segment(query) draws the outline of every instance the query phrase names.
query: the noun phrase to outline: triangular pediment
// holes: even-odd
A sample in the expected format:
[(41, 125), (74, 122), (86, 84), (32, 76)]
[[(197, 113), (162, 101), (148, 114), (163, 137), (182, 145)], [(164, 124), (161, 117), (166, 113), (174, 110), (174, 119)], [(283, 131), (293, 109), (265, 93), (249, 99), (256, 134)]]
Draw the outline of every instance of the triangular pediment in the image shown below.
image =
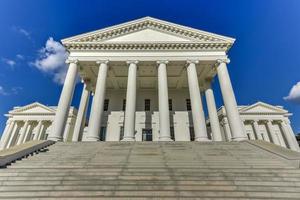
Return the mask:
[(277, 106), (275, 106), (261, 102), (258, 102), (252, 105), (248, 106), (247, 106), (241, 109), (240, 112), (241, 113), (249, 114), (254, 113), (273, 113), (271, 114), (279, 113), (277, 114), (287, 113), (287, 110), (284, 109)]
[(125, 43), (123, 42), (132, 43), (151, 43), (155, 42), (176, 43), (185, 43), (189, 42), (196, 43), (218, 43), (227, 44), (230, 46), (232, 45), (235, 39), (215, 34), (184, 26), (153, 18), (149, 17), (145, 17), (140, 19), (124, 23), (114, 26), (79, 35), (61, 40), (65, 46), (72, 44), (80, 45), (81, 44), (92, 44), (99, 43), (97, 44), (110, 43)]
[(10, 112), (10, 114), (55, 114), (55, 110), (44, 105), (40, 103), (36, 102), (22, 107), (19, 107)]
[(166, 33), (148, 28), (147, 29), (141, 30), (138, 31), (133, 33), (127, 34), (117, 37), (103, 41), (104, 42), (111, 42), (113, 43), (118, 42), (123, 43), (121, 42), (135, 43), (144, 42), (142, 43), (151, 42), (188, 42), (192, 41), (190, 39)]

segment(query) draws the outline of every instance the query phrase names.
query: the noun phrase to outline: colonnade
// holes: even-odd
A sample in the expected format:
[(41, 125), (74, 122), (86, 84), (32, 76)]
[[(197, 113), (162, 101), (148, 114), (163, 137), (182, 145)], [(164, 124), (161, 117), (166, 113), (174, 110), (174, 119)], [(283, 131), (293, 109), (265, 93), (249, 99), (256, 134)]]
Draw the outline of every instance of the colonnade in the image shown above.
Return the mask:
[(8, 148), (15, 145), (18, 145), (30, 140), (39, 140), (46, 139), (45, 137), (45, 133), (47, 129), (51, 124), (51, 122), (46, 120), (28, 120), (24, 121), (20, 120), (8, 120), (5, 128), (3, 134), (2, 140), (0, 144), (0, 149), (3, 149)]
[[(236, 141), (245, 140), (246, 136), (243, 127), (239, 114), (236, 101), (227, 68), (228, 60), (216, 60), (217, 73), (226, 110), (228, 114), (228, 119), (232, 135), (232, 140)], [(192, 111), (192, 117), (196, 141), (208, 141), (205, 118), (201, 98), (196, 66), (199, 60), (186, 60), (186, 67), (187, 75)], [(101, 125), (106, 88), (106, 81), (109, 64), (109, 60), (99, 60), (97, 63), (99, 67), (95, 90), (90, 113), (87, 135), (87, 141), (99, 141), (99, 136)], [(59, 102), (52, 130), (48, 139), (56, 141), (61, 141), (65, 126), (68, 112), (71, 102), (73, 96), (78, 68), (78, 60), (69, 61), (69, 67)], [(170, 122), (168, 106), (168, 94), (167, 71), (168, 60), (157, 60), (158, 79), (159, 119), (160, 141), (171, 141), (170, 128)], [(125, 119), (124, 128), (124, 136), (123, 141), (134, 141), (135, 126), (136, 96), (136, 82), (137, 76), (138, 60), (127, 61), (128, 69), (128, 77), (126, 99)], [(208, 88), (205, 92), (208, 106), (209, 116), (211, 120), (211, 125), (213, 132), (213, 138), (218, 141), (221, 140), (221, 133), (219, 123), (217, 119), (217, 112), (212, 88)], [(86, 86), (84, 86), (78, 114), (75, 125), (75, 131), (73, 137), (73, 141), (78, 141), (79, 134), (83, 127), (89, 96)]]

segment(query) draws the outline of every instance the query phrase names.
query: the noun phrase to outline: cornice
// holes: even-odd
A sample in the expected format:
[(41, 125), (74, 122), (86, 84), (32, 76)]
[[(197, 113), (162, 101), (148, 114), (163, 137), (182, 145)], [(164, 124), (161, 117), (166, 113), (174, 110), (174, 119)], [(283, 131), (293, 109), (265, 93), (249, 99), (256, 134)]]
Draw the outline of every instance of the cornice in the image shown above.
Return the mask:
[(225, 43), (191, 43), (187, 42), (183, 43), (182, 42), (178, 43), (126, 43), (107, 43), (87, 42), (74, 42), (70, 43), (67, 43), (63, 45), (70, 51), (74, 50), (85, 51), (103, 50), (116, 51), (124, 50), (128, 51), (147, 50), (149, 51), (168, 50), (174, 51), (179, 50), (184, 50), (217, 51), (227, 51), (232, 45), (233, 44)]

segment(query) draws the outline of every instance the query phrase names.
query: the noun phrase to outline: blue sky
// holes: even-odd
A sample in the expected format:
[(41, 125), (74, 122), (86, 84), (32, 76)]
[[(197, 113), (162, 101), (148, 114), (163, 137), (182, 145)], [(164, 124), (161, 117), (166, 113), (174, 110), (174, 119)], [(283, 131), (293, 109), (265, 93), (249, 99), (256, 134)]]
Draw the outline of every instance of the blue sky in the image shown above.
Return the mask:
[[(59, 44), (55, 42), (67, 37), (113, 25), (146, 16), (150, 16), (215, 33), (236, 38), (236, 42), (229, 54), (231, 61), (229, 69), (238, 104), (245, 105), (260, 101), (276, 105), (281, 105), (293, 113), (291, 120), (295, 132), (300, 132), (300, 82), (300, 75), (299, 71), (300, 63), (300, 11), (300, 0), (250, 0), (246, 1), (228, 0), (207, 1), (197, 0), (192, 1), (188, 0), (153, 0), (149, 1), (135, 0), (120, 1), (106, 0), (93, 1), (75, 0), (45, 0), (41, 1), (35, 0), (0, 0), (0, 133), (4, 128), (6, 119), (3, 115), (15, 105), (24, 105), (37, 101), (47, 105), (57, 105), (62, 86), (54, 80), (56, 76), (63, 74), (63, 68), (59, 68), (59, 62), (56, 69), (41, 68), (41, 63), (36, 62), (50, 54), (59, 54), (62, 50), (55, 48)], [(77, 84), (74, 98), (73, 105), (78, 106), (81, 90), (81, 86)], [(217, 105), (221, 107), (222, 103), (219, 87), (216, 82), (215, 87)], [(288, 95), (293, 87), (289, 100), (282, 99)]]

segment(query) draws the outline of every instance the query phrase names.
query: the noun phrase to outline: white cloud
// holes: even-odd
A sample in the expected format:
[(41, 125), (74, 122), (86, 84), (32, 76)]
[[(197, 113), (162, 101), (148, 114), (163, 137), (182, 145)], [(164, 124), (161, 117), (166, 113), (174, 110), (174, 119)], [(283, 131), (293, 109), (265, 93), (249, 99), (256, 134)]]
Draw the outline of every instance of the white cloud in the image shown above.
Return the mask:
[(65, 77), (67, 69), (65, 62), (68, 56), (68, 54), (65, 49), (60, 43), (56, 41), (51, 37), (46, 41), (45, 47), (39, 50), (39, 57), (32, 63), (30, 63), (41, 71), (45, 73), (53, 75), (53, 81), (60, 84), (63, 84)]
[(14, 67), (16, 64), (17, 63), (13, 60), (5, 58), (2, 58), (2, 61), (11, 67)]
[(24, 56), (20, 54), (17, 54), (16, 57), (21, 60), (25, 59), (24, 58)]
[(0, 95), (7, 96), (8, 94), (2, 86), (0, 86)]
[(284, 97), (284, 100), (292, 102), (298, 104), (300, 104), (300, 82), (299, 82), (295, 84), (291, 89), (288, 96)]
[(3, 86), (0, 86), (0, 95), (5, 96), (11, 95), (15, 95), (19, 94), (19, 92), (24, 88), (20, 87), (12, 87), (8, 92), (6, 89), (5, 90)]
[(31, 38), (31, 36), (30, 32), (24, 29), (24, 28), (13, 26), (12, 29), (17, 32), (23, 35), (29, 39)]

